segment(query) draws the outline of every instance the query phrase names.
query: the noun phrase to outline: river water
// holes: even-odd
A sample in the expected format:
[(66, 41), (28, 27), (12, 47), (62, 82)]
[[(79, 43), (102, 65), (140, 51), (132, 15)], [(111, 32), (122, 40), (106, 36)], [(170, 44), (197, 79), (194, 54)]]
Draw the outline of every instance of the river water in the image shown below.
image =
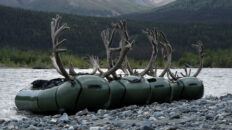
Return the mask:
[[(22, 89), (28, 85), (33, 81), (39, 79), (47, 79), (45, 80), (61, 77), (54, 69), (35, 70), (33, 69), (14, 69), (10, 68), (10, 69), (1, 68), (0, 71), (0, 119), (18, 119), (32, 115), (29, 113), (17, 111), (16, 106), (15, 108), (14, 98), (18, 91)], [(232, 95), (232, 68), (223, 69), (219, 68), (204, 68), (198, 77), (199, 78), (204, 81), (203, 82), (205, 87), (205, 91), (204, 96), (210, 96), (208, 95), (218, 96), (227, 95), (225, 94), (231, 93)], [(87, 72), (91, 71), (89, 69), (81, 70), (76, 69), (77, 71)], [(162, 71), (163, 70), (158, 70), (158, 73)], [(177, 71), (183, 71), (178, 69), (177, 69)], [(191, 70), (194, 72), (195, 69)]]

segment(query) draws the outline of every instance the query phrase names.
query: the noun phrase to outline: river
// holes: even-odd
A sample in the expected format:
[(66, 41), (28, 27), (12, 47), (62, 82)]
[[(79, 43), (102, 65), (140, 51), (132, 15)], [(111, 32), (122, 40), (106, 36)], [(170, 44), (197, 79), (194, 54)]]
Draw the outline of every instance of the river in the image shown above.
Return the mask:
[[(61, 77), (54, 69), (47, 69), (41, 70), (27, 69), (21, 68), (23, 69), (5, 68), (0, 68), (0, 119), (18, 119), (32, 115), (29, 113), (17, 111), (14, 101), (15, 95), (16, 95), (18, 91), (22, 89), (28, 85), (33, 81), (39, 79), (47, 79), (45, 80)], [(232, 68), (204, 68), (198, 77), (203, 81), (205, 87), (205, 91), (204, 96), (208, 96), (211, 95), (216, 96), (220, 96), (225, 95), (229, 93), (232, 93)], [(89, 69), (81, 70), (75, 69), (78, 71), (86, 72), (90, 71)], [(179, 70), (177, 71), (184, 71), (182, 70), (177, 69), (173, 71)], [(162, 71), (163, 70), (158, 70), (158, 73)], [(194, 72), (195, 69), (191, 70)]]

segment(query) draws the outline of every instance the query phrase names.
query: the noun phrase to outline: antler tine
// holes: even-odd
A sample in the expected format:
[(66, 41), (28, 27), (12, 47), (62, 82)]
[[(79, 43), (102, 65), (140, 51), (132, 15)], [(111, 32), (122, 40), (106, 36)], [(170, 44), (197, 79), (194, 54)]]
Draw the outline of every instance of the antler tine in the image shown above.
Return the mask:
[(160, 32), (161, 37), (167, 44), (168, 42), (166, 35), (162, 32)]
[[(114, 28), (111, 32), (110, 29), (105, 29), (107, 30), (103, 30), (101, 33), (101, 36), (105, 46), (107, 58), (108, 65), (108, 69), (112, 68), (113, 66), (112, 53), (115, 48), (111, 48), (111, 47), (115, 33), (115, 29)], [(117, 76), (115, 72), (112, 72), (113, 77), (116, 78), (117, 78)], [(102, 75), (104, 74), (102, 73), (101, 73)]]
[[(193, 47), (197, 49), (199, 54), (200, 60), (200, 64), (197, 71), (193, 75), (192, 77), (197, 77), (201, 71), (203, 66), (203, 62), (204, 52), (203, 43), (200, 41), (199, 40), (196, 44), (192, 44)], [(191, 77), (191, 69), (189, 69), (189, 72), (186, 67), (184, 67), (185, 73), (186, 74), (180, 73), (183, 77)], [(178, 76), (176, 72), (175, 76), (170, 70), (169, 68), (168, 74), (170, 74), (170, 76), (174, 79), (172, 80), (176, 80), (180, 78), (182, 78)]]
[(102, 77), (104, 77), (108, 76), (113, 73), (118, 69), (122, 66), (121, 65), (123, 62), (128, 52), (131, 48), (133, 43), (131, 43), (127, 41), (127, 45), (126, 46), (122, 46), (121, 49), (120, 55), (118, 60), (116, 64), (106, 72), (104, 73), (103, 73)]
[(189, 69), (188, 77), (192, 76), (191, 75), (191, 69)]
[[(127, 29), (127, 22), (125, 20), (121, 20), (118, 24), (113, 24), (113, 26), (119, 33), (121, 39), (120, 42), (120, 47), (114, 50), (117, 51), (122, 51), (119, 49), (123, 46), (125, 46), (128, 44), (126, 43), (130, 41), (129, 36)], [(125, 71), (127, 69), (130, 74), (134, 74), (129, 62), (128, 58), (127, 57), (126, 55), (124, 59), (123, 63), (125, 65), (120, 68), (124, 67), (125, 68), (121, 69)], [(131, 43), (135, 42), (133, 41), (129, 42)]]
[(75, 72), (74, 67), (71, 61), (69, 63), (69, 75), (76, 76), (79, 74)]
[(93, 68), (92, 73), (91, 71), (90, 75), (96, 74), (97, 71), (100, 70), (99, 59), (98, 57), (90, 56), (89, 58), (91, 65), (92, 63)]
[[(117, 69), (121, 68), (124, 61), (127, 61), (127, 54), (131, 48), (134, 41), (130, 42), (129, 41), (126, 24), (126, 21), (121, 21), (117, 24), (112, 24), (113, 28), (119, 32), (121, 40), (120, 41), (119, 48), (114, 48), (106, 47), (108, 59), (110, 59), (111, 58), (110, 62), (108, 61), (110, 63), (112, 63), (112, 61), (111, 54), (113, 50), (120, 51), (120, 53), (119, 57), (115, 65), (109, 66), (109, 67), (108, 71), (102, 74), (101, 73), (101, 77), (108, 77), (112, 74), (114, 78), (117, 78), (116, 71)], [(129, 63), (127, 63), (127, 67), (129, 68)], [(104, 31), (102, 34), (103, 35), (105, 35)]]
[(159, 76), (160, 77), (164, 77), (164, 76), (168, 71), (170, 75), (173, 79), (175, 79), (175, 75), (173, 75), (173, 74), (170, 70), (171, 62), (172, 54), (173, 50), (171, 45), (167, 39), (165, 34), (162, 32), (160, 32), (160, 36), (161, 36), (165, 43), (161, 42), (160, 42), (162, 54), (163, 55), (163, 59), (166, 60), (165, 67), (164, 69)]
[(197, 43), (192, 45), (194, 47), (198, 50), (199, 55), (200, 59), (200, 64), (197, 71), (196, 71), (194, 75), (193, 73), (193, 77), (197, 77), (201, 71), (203, 67), (203, 59), (205, 54), (204, 53), (204, 47), (202, 41), (198, 41)]
[(72, 77), (69, 75), (68, 74), (65, 69), (61, 61), (61, 59), (59, 55), (60, 52), (64, 52), (66, 50), (64, 49), (59, 49), (58, 47), (65, 42), (65, 39), (63, 39), (63, 40), (59, 42), (59, 36), (66, 30), (70, 28), (66, 25), (68, 24), (63, 24), (61, 27), (59, 24), (61, 20), (61, 18), (58, 14), (55, 19), (54, 17), (51, 22), (51, 35), (53, 46), (53, 52), (51, 58), (53, 65), (57, 71), (59, 73), (63, 76), (68, 80), (72, 80)]
[(142, 30), (142, 31), (146, 36), (147, 34), (147, 37), (149, 40), (152, 46), (152, 54), (149, 62), (145, 69), (138, 75), (143, 76), (146, 74), (149, 74), (149, 72), (152, 68), (153, 70), (153, 64), (156, 60), (158, 53), (158, 47), (157, 32), (155, 28), (153, 30), (145, 29), (147, 30)]

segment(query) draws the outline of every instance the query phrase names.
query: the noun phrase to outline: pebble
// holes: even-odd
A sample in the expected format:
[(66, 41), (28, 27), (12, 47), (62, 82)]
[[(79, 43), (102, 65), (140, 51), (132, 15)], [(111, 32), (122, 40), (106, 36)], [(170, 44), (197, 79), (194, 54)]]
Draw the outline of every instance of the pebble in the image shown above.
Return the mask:
[(63, 114), (59, 119), (60, 122), (64, 122), (67, 123), (69, 120), (69, 115), (68, 117), (67, 113), (63, 113)]
[(223, 129), (232, 129), (232, 117), (231, 119), (232, 111), (232, 95), (230, 94), (223, 96), (218, 98), (218, 97), (209, 96), (205, 98), (197, 100), (189, 101), (184, 100), (180, 101), (175, 101), (171, 103), (161, 103), (163, 104), (154, 103), (150, 105), (142, 106), (133, 105), (117, 109), (109, 110), (100, 109), (96, 112), (92, 112), (87, 109), (82, 110), (73, 115), (69, 115), (66, 113), (54, 115), (43, 116), (33, 115), (29, 118), (24, 118), (20, 120), (10, 120), (8, 121), (0, 119), (0, 129), (54, 129), (66, 129), (71, 130), (82, 129), (97, 130), (120, 129), (139, 129), (143, 130), (162, 129)]
[(88, 109), (84, 109), (84, 110), (77, 112), (76, 115), (79, 116), (87, 115), (88, 113)]
[(90, 127), (89, 130), (104, 130), (104, 128), (102, 127)]
[(152, 125), (153, 124), (149, 121), (146, 122), (140, 126), (140, 129), (143, 130), (153, 130)]

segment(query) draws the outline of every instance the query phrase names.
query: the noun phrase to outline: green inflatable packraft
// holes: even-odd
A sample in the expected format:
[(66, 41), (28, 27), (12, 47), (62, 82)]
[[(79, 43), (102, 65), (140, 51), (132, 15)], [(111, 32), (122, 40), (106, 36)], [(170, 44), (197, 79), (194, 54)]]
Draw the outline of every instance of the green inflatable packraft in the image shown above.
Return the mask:
[(171, 91), (171, 87), (168, 81), (169, 80), (167, 80), (163, 78), (158, 77), (156, 78), (151, 78), (146, 80), (149, 82), (151, 89), (151, 95), (149, 103), (157, 102), (161, 103), (164, 102), (168, 102), (170, 101)]
[(109, 103), (109, 107), (111, 108), (118, 107), (126, 105), (135, 105), (133, 104), (142, 105), (148, 103), (149, 98), (150, 94), (150, 88), (149, 84), (146, 79), (135, 76), (126, 76), (128, 77), (124, 77), (119, 80), (115, 80), (109, 83), (111, 84), (109, 84), (111, 91), (111, 95)]
[[(127, 76), (120, 79), (109, 82), (102, 78), (97, 76), (87, 75), (83, 75), (75, 78), (72, 82), (66, 81), (59, 82), (57, 85), (50, 87), (35, 87), (36, 85), (32, 83), (30, 86), (22, 90), (16, 95), (15, 100), (16, 107), (20, 110), (26, 110), (34, 112), (50, 113), (67, 112), (73, 113), (86, 108), (90, 110), (95, 110), (103, 108), (107, 108), (111, 109), (130, 105), (139, 105), (150, 104), (154, 102), (169, 102), (175, 100), (187, 99), (188, 100), (198, 99), (202, 97), (204, 93), (204, 87), (202, 81), (196, 78), (192, 77), (181, 78), (174, 82), (170, 82), (169, 80), (162, 78), (154, 78), (146, 79), (136, 76)], [(50, 81), (45, 81), (50, 83), (52, 80)], [(38, 86), (41, 86), (40, 82)]]
[(182, 78), (178, 80), (177, 81), (178, 85), (183, 87), (181, 94), (181, 99), (192, 100), (202, 98), (204, 94), (204, 89), (203, 82), (200, 80), (194, 77), (185, 77), (187, 78)]
[(110, 94), (108, 83), (106, 80), (97, 76), (92, 76), (87, 75), (83, 76), (78, 76), (72, 83), (68, 82), (67, 81), (58, 86), (52, 87), (53, 88), (41, 89), (34, 89), (32, 85), (27, 88), (22, 90), (16, 95), (15, 99), (15, 103), (18, 109), (23, 110), (28, 110), (34, 112), (61, 112), (59, 111), (74, 112), (84, 108), (93, 109), (97, 109), (101, 108), (105, 105), (109, 98)]

